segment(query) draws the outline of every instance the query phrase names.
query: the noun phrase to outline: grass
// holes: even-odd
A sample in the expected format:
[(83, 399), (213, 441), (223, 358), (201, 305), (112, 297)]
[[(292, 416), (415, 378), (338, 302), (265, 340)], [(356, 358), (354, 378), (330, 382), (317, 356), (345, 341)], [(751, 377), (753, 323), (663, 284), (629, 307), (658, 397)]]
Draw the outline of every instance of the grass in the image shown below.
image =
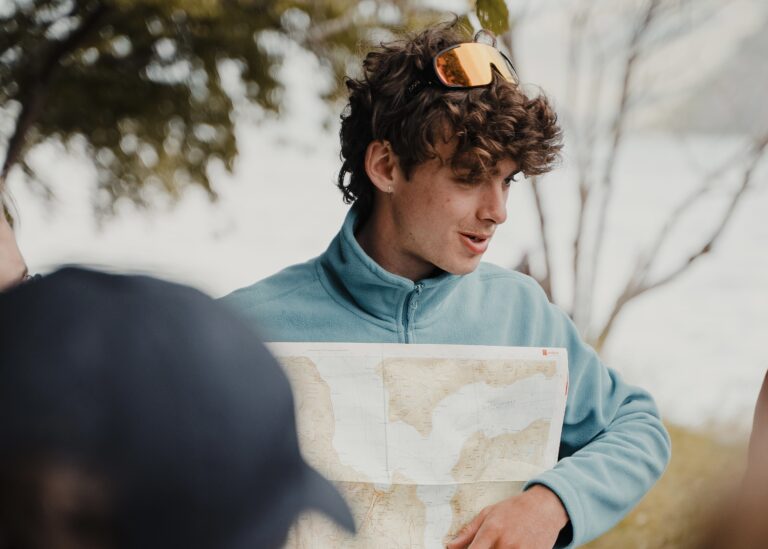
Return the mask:
[(613, 529), (584, 547), (591, 549), (617, 549), (693, 548), (697, 546), (714, 510), (722, 500), (728, 489), (740, 480), (745, 461), (746, 444), (729, 444), (720, 442), (711, 434), (695, 432), (679, 427), (667, 425), (672, 441), (672, 458), (668, 468), (662, 478), (631, 513)]

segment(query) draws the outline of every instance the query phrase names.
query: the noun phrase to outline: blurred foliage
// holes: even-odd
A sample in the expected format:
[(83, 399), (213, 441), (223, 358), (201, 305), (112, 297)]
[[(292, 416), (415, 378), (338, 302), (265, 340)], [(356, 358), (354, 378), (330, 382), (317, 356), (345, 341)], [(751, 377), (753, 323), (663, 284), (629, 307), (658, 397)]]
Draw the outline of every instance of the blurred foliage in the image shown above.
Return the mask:
[[(118, 198), (125, 197), (142, 206), (148, 201), (147, 188), (158, 188), (175, 198), (186, 185), (199, 185), (215, 197), (207, 171), (210, 162), (219, 161), (230, 171), (238, 153), (234, 129), (237, 105), (222, 78), (222, 64), (231, 60), (239, 70), (246, 100), (261, 107), (263, 113), (279, 113), (282, 94), (276, 75), (288, 49), (294, 44), (315, 55), (334, 78), (325, 98), (331, 100), (343, 96), (343, 76), (357, 69), (364, 48), (405, 30), (413, 30), (450, 17), (415, 0), (362, 1), (344, 0), (12, 0), (0, 6), (0, 135), (6, 142), (6, 156), (0, 176), (5, 176), (15, 166), (22, 167), (31, 182), (37, 179), (26, 154), (37, 144), (53, 139), (71, 146), (83, 147), (96, 166), (100, 191), (95, 204), (100, 213), (110, 212)], [(503, 0), (479, 2), (492, 19), (506, 10)]]
[(633, 511), (613, 529), (584, 547), (588, 549), (662, 549), (697, 549), (711, 532), (712, 518), (722, 513), (728, 497), (740, 484), (746, 462), (746, 443), (728, 443), (719, 441), (715, 435), (693, 431), (673, 425), (667, 425), (672, 441), (672, 458), (666, 471), (660, 480)]
[(476, 7), (476, 11), (481, 27), (489, 30), (498, 35), (502, 35), (510, 30), (510, 16), (509, 11), (505, 2), (498, 0), (477, 0)]

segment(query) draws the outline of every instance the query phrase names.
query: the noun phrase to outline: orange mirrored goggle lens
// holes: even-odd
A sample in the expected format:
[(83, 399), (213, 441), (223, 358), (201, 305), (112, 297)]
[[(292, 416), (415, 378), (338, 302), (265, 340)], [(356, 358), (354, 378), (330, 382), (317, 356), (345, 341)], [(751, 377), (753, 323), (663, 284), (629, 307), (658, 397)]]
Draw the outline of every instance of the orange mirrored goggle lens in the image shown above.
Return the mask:
[(471, 87), (488, 85), (493, 81), (493, 68), (506, 80), (513, 83), (519, 83), (513, 67), (509, 59), (498, 50), (490, 45), (479, 43), (464, 43), (449, 48), (438, 53), (434, 59), (434, 66), (435, 72), (442, 83), (449, 87)]

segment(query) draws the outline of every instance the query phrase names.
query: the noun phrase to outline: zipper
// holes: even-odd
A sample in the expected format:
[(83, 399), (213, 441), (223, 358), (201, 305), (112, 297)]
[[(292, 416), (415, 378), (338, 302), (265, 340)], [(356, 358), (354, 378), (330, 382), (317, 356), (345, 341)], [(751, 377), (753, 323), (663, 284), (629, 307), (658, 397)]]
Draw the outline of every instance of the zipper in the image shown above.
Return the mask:
[(421, 293), (424, 287), (424, 283), (418, 282), (415, 285), (413, 290), (408, 294), (404, 305), (402, 317), (402, 323), (405, 343), (410, 343), (409, 329), (416, 309), (418, 306), (418, 297)]

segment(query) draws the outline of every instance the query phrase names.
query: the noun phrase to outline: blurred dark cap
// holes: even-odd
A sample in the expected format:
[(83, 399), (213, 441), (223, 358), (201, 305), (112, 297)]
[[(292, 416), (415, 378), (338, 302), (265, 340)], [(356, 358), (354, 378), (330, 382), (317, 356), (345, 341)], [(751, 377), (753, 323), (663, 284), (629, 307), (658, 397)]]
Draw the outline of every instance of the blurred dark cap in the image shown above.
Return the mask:
[(287, 377), (253, 332), (223, 306), (194, 289), (144, 276), (121, 276), (67, 267), (51, 275), (0, 294), (0, 462), (9, 463), (24, 459), (60, 460), (77, 464), (104, 475), (113, 487), (115, 527), (122, 547), (248, 548), (278, 546), (298, 514), (306, 509), (321, 510), (350, 531), (355, 528), (348, 508), (335, 488), (302, 460), (298, 447), (293, 399)]

